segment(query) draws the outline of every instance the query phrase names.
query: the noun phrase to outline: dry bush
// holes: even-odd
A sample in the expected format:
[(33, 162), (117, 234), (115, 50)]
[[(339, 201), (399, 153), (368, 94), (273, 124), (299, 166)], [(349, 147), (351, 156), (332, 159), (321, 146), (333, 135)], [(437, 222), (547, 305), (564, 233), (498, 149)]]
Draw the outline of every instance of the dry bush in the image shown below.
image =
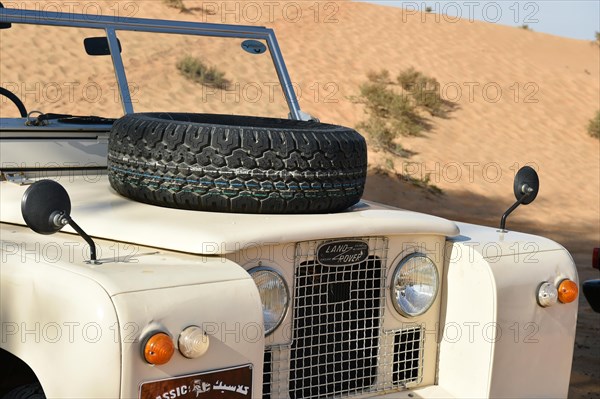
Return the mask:
[(598, 110), (595, 117), (589, 121), (588, 128), (588, 134), (593, 137), (600, 139), (600, 110)]
[(188, 10), (183, 1), (184, 0), (163, 0), (164, 3), (168, 6), (179, 10), (183, 12), (185, 12)]
[(197, 83), (207, 86), (215, 87), (221, 89), (227, 89), (229, 82), (225, 77), (225, 73), (212, 66), (208, 66), (205, 64), (198, 58), (186, 54), (176, 65), (180, 72), (189, 79)]

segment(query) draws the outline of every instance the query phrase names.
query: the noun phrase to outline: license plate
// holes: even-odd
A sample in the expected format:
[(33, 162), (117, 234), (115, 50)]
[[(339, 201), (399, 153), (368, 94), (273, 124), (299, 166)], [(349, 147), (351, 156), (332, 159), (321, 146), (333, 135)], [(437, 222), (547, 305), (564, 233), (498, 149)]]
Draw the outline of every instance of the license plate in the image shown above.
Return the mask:
[(204, 372), (191, 375), (171, 378), (157, 381), (145, 382), (140, 385), (140, 391), (139, 395), (140, 399), (193, 399), (212, 398), (233, 399), (252, 398), (252, 368), (250, 364), (245, 366)]

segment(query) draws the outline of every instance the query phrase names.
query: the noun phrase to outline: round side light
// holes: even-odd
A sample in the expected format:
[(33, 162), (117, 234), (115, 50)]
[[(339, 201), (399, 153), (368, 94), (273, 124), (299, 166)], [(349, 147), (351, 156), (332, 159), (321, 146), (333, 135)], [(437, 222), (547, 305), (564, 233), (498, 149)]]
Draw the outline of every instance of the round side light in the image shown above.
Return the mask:
[(558, 300), (562, 303), (567, 304), (565, 303), (570, 303), (576, 300), (578, 296), (578, 288), (577, 284), (573, 281), (569, 279), (565, 279), (560, 282), (558, 286)]
[(558, 292), (556, 287), (551, 283), (547, 282), (543, 282), (538, 288), (537, 299), (538, 304), (542, 307), (548, 307), (553, 305), (557, 303), (558, 297)]
[(155, 365), (160, 365), (165, 364), (170, 361), (174, 353), (175, 349), (174, 343), (170, 336), (163, 332), (157, 332), (150, 336), (146, 341), (143, 348), (144, 359), (149, 363)]
[(200, 328), (196, 326), (189, 326), (183, 330), (179, 336), (178, 343), (178, 347), (181, 354), (185, 357), (191, 359), (197, 358), (203, 355), (208, 351), (209, 345), (209, 336)]

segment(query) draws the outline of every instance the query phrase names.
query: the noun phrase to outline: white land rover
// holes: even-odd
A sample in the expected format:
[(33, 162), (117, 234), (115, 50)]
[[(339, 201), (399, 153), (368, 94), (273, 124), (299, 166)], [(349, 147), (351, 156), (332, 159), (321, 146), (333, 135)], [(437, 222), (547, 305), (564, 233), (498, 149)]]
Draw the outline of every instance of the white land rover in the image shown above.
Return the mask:
[[(373, 397), (400, 398), (567, 397), (577, 314), (578, 277), (571, 256), (562, 246), (547, 239), (504, 229), (507, 215), (520, 203), (529, 204), (537, 194), (539, 179), (531, 168), (521, 170), (514, 181), (517, 203), (506, 212), (500, 229), (459, 223), (432, 216), (361, 201), (367, 168), (365, 140), (352, 129), (321, 123), (301, 111), (273, 31), (267, 28), (96, 16), (0, 8), (2, 81), (12, 85), (1, 89), (3, 116), (17, 108), (21, 117), (0, 118), (1, 206), (0, 398), (286, 398)], [(206, 54), (226, 55), (216, 42), (230, 45), (230, 61), (246, 74), (263, 71), (256, 63), (267, 63), (277, 78), (290, 117), (281, 119), (210, 113), (150, 112), (162, 93), (131, 89), (136, 64), (173, 61), (165, 37)], [(102, 100), (81, 115), (66, 113), (59, 101), (28, 110), (16, 92), (31, 102), (31, 88), (44, 79), (46, 63), (61, 63), (54, 71), (79, 72), (100, 83), (115, 78), (120, 117), (97, 116)], [(64, 55), (38, 51), (36, 43), (61, 35)], [(183, 97), (208, 86), (213, 94), (224, 88), (206, 82), (178, 90)], [(145, 49), (127, 43), (140, 34), (151, 37), (134, 43), (157, 47), (151, 58), (143, 58)], [(16, 68), (10, 64), (15, 51), (27, 51), (32, 61)], [(79, 77), (68, 86), (75, 89), (87, 79)], [(84, 61), (63, 61), (81, 53)], [(113, 69), (108, 75), (99, 70), (104, 65)], [(155, 78), (137, 76), (138, 84)], [(33, 76), (21, 70), (31, 66)]]

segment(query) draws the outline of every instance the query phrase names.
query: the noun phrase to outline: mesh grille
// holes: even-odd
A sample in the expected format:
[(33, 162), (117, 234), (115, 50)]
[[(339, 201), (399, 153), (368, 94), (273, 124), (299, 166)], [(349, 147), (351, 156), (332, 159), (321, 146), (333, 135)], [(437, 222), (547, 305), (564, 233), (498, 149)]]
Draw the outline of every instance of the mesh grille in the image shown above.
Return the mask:
[(414, 328), (406, 329), (394, 334), (394, 358), (393, 379), (394, 385), (404, 385), (415, 382), (420, 382), (422, 374), (422, 362), (420, 361), (422, 357), (423, 341), (422, 330), (419, 326)]
[(385, 332), (381, 329), (386, 294), (385, 281), (387, 242), (386, 238), (362, 238), (369, 246), (369, 257), (361, 263), (337, 266), (324, 266), (316, 262), (316, 250), (323, 242), (314, 241), (297, 244), (295, 263), (294, 297), (292, 341), (290, 345), (273, 346), (266, 349), (263, 385), (263, 398), (284, 398), (299, 399), (345, 397), (368, 393), (396, 390), (408, 383), (420, 381), (422, 370), (422, 335), (418, 327), (407, 330)]
[(375, 381), (377, 370), (377, 358), (379, 339), (379, 326), (382, 313), (381, 306), (381, 261), (375, 258), (370, 259), (357, 265), (329, 267), (322, 266), (310, 261), (301, 263), (297, 269), (294, 317), (294, 339), (291, 350), (290, 398), (316, 398), (352, 392), (370, 387)]

